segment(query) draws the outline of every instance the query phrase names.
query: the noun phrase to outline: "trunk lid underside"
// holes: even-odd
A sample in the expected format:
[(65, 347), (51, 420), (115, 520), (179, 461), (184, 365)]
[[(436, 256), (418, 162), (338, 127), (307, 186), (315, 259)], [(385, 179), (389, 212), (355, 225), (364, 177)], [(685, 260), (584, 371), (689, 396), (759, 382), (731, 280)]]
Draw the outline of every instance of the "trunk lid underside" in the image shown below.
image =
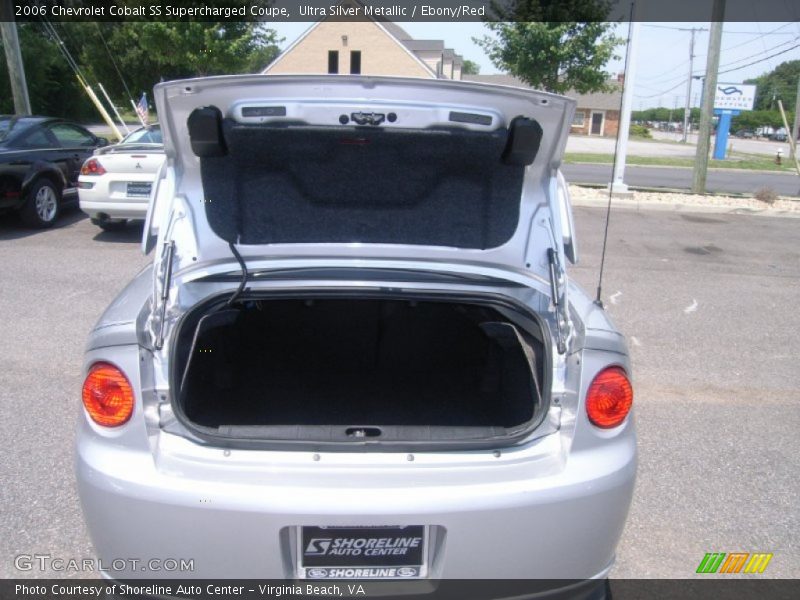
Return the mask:
[(531, 90), (448, 81), (370, 77), (270, 76), (236, 76), (158, 84), (156, 96), (177, 203), (171, 211), (185, 221), (158, 233), (161, 241), (175, 240), (178, 269), (203, 270), (231, 260), (230, 243), (236, 243), (246, 261), (323, 252), (323, 256), (461, 261), (530, 269), (546, 281), (549, 276), (546, 261), (528, 261), (532, 249), (543, 258), (547, 247), (560, 248), (559, 208), (553, 184), (566, 142), (574, 101)]

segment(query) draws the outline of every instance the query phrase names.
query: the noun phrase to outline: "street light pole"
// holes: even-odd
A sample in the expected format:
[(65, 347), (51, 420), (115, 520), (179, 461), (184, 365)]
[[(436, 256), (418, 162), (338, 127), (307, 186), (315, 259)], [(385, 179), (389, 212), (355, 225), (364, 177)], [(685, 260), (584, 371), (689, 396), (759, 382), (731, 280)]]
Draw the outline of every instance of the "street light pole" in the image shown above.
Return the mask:
[(620, 193), (624, 194), (628, 192), (628, 187), (624, 182), (624, 174), (626, 163), (628, 138), (633, 104), (638, 38), (640, 23), (635, 20), (636, 6), (634, 2), (630, 32), (630, 37), (626, 55), (624, 83), (621, 112), (619, 117), (618, 146), (610, 188), (612, 193)]

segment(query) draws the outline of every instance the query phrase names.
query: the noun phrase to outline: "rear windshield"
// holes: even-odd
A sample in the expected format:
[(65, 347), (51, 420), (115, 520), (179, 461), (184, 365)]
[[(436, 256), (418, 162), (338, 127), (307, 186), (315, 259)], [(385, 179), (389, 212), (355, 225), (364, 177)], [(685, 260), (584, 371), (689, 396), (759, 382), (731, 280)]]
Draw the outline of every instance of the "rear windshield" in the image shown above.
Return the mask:
[(162, 144), (163, 141), (160, 127), (154, 126), (147, 129), (143, 128), (135, 131), (125, 138), (122, 143), (126, 144), (141, 143), (151, 143)]
[(290, 243), (365, 243), (414, 244), (482, 249), (502, 245), (512, 237), (518, 223), (524, 166), (503, 163), (502, 156), (509, 136), (506, 128), (481, 133), (460, 128), (424, 129), (310, 126), (306, 125), (244, 125), (227, 119), (222, 123), (227, 152), (224, 156), (200, 158), (207, 217), (215, 233), (227, 241), (239, 240), (245, 244)]

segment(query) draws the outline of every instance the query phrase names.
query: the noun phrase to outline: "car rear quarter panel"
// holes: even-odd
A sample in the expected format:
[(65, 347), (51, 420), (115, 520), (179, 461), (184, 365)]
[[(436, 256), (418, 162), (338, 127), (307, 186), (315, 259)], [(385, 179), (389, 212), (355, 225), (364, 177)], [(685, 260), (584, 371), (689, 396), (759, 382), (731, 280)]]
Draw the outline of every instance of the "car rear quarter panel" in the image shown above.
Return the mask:
[(143, 329), (140, 325), (144, 317), (153, 288), (152, 271), (152, 264), (147, 264), (117, 296), (106, 309), (98, 320), (90, 333), (87, 345), (87, 351), (109, 346), (114, 346), (143, 343)]
[[(160, 416), (148, 390), (143, 389), (141, 374), (147, 370), (147, 351), (135, 342), (136, 316), (149, 295), (149, 278), (145, 269), (106, 311), (95, 332), (97, 345), (87, 353), (86, 366), (99, 359), (114, 363), (129, 375), (137, 399), (132, 421), (115, 431), (97, 427), (83, 413), (78, 437), (77, 464), (80, 495), (95, 548), (106, 564), (119, 557), (192, 559), (196, 570), (180, 576), (285, 578), (294, 576), (296, 527), (303, 525), (433, 525), (437, 531), (431, 576), (445, 578), (576, 578), (605, 576), (613, 560), (632, 497), (636, 464), (635, 440), (632, 419), (613, 431), (597, 430), (587, 420), (582, 400), (594, 374), (609, 364), (628, 364), (621, 336), (610, 331), (599, 334), (607, 348), (577, 347), (565, 358), (570, 375), (562, 398), (560, 431), (503, 452), (417, 453), (411, 462), (403, 452), (382, 454), (289, 452), (241, 451), (199, 446), (191, 441), (152, 427)], [(113, 573), (118, 577), (170, 577), (175, 573)], [(119, 330), (113, 339), (97, 332), (107, 328)], [(584, 329), (582, 339), (594, 344), (595, 334)]]

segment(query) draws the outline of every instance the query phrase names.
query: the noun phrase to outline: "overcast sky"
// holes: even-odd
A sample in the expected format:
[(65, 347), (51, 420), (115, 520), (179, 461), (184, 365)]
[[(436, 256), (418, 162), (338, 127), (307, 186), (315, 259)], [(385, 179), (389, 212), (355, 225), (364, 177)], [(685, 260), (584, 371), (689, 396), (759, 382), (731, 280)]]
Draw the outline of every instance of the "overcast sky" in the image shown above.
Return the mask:
[[(658, 106), (684, 106), (688, 71), (690, 31), (681, 31), (691, 28), (708, 29), (709, 23), (641, 23), (639, 52), (635, 86), (634, 109)], [(725, 23), (723, 34), (719, 82), (739, 83), (769, 71), (784, 61), (800, 59), (800, 23), (752, 22)], [(488, 32), (482, 23), (398, 23), (416, 39), (443, 39), (447, 45), (466, 58), (478, 63), (482, 73), (499, 73), (479, 46), (472, 41), (472, 37), (481, 37)], [(708, 41), (708, 31), (700, 31), (695, 36), (695, 57), (693, 71), (695, 75), (704, 75)], [(283, 48), (309, 28), (310, 23), (285, 23), (274, 25), (279, 34), (286, 38)], [(694, 80), (691, 98), (693, 105), (699, 105), (701, 82)], [(613, 73), (622, 72), (624, 65), (623, 59), (608, 65), (608, 70)], [(627, 37), (627, 24), (618, 26), (618, 35)], [(624, 56), (624, 46), (619, 53)]]

